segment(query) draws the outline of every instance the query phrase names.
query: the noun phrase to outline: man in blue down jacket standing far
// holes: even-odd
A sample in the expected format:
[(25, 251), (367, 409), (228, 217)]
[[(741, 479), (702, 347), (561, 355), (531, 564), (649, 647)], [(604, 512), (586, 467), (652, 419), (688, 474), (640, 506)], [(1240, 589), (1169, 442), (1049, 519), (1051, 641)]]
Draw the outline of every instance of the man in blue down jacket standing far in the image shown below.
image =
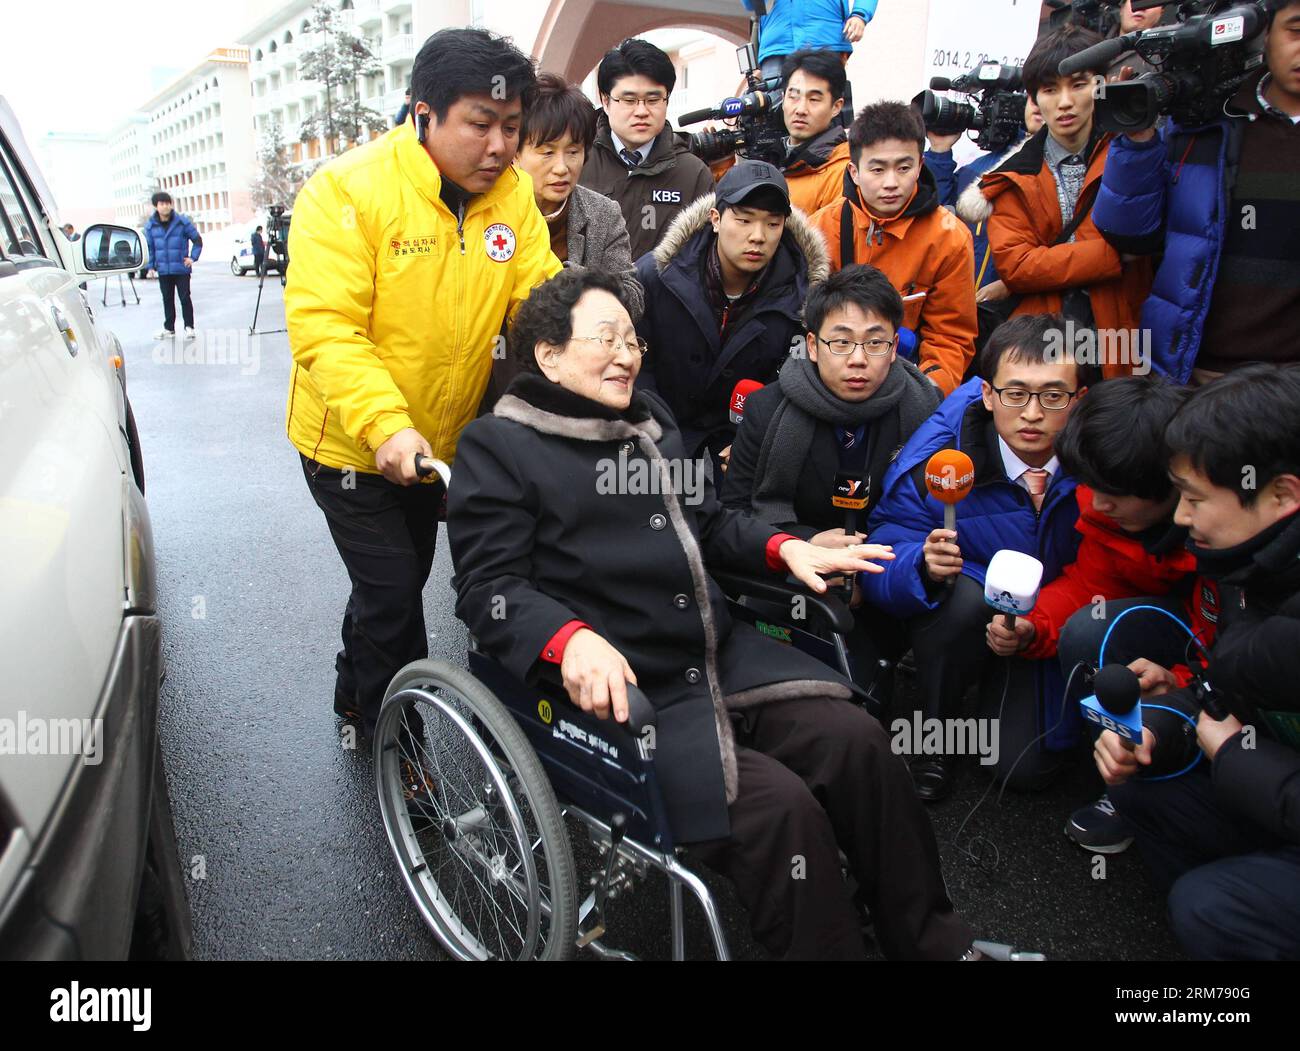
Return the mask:
[(155, 209), (144, 230), (149, 252), (148, 268), (157, 272), (164, 309), (164, 326), (153, 337), (159, 340), (173, 338), (175, 334), (175, 294), (179, 293), (186, 340), (195, 339), (194, 314), (190, 291), (191, 269), (202, 251), (202, 238), (189, 216), (175, 213), (173, 201), (169, 194), (159, 191), (151, 199)]

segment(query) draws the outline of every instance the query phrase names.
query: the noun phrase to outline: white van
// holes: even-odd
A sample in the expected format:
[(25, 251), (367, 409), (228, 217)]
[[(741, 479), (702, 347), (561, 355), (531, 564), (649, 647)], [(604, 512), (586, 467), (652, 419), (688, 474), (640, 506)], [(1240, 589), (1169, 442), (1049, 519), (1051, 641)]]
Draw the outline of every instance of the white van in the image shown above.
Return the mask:
[(94, 313), (79, 285), (95, 277), (140, 270), (144, 253), (138, 232), (115, 225), (91, 225), (73, 242), (62, 233), (53, 200), (8, 105), (0, 97), (0, 958), (43, 959), (185, 958), (191, 953), (190, 917), (159, 746), (158, 699), (161, 659), (153, 550), (139, 441), (127, 396), (122, 347)]

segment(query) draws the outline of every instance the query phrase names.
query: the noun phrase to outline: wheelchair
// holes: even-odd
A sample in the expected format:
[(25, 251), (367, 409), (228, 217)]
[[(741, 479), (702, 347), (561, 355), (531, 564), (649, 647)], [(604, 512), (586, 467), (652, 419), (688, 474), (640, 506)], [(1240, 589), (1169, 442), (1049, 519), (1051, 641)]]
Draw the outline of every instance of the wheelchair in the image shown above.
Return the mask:
[[(653, 758), (656, 712), (639, 688), (628, 684), (629, 721), (601, 720), (572, 704), (558, 681), (528, 687), (470, 641), (467, 670), (443, 660), (411, 662), (394, 677), (385, 696), (373, 740), (377, 792), (385, 831), (406, 886), (428, 928), (451, 956), (459, 960), (565, 960), (583, 949), (602, 959), (635, 960), (634, 954), (605, 944), (607, 903), (632, 892), (653, 870), (667, 877), (673, 960), (685, 959), (685, 894), (691, 893), (703, 913), (715, 958), (727, 961), (730, 952), (716, 902), (708, 886), (685, 864), (686, 850), (674, 842), (656, 777)], [(852, 627), (852, 613), (832, 595), (800, 594), (812, 616), (784, 625), (771, 615), (789, 608), (796, 594), (778, 582), (715, 573), (735, 615), (771, 637), (802, 649), (849, 674), (852, 666), (843, 638)], [(585, 830), (600, 859), (582, 902), (567, 818)], [(446, 485), (450, 474), (444, 463), (425, 460), (422, 473), (437, 470)]]

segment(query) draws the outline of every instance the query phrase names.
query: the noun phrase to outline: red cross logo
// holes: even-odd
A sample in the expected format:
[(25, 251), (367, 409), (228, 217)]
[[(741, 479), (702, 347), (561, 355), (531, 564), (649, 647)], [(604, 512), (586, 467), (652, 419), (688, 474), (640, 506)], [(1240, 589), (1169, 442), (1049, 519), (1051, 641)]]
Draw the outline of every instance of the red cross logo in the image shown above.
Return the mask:
[(507, 225), (503, 223), (491, 224), (485, 231), (484, 236), (485, 251), (491, 260), (498, 262), (506, 262), (513, 257), (516, 247), (516, 236), (513, 230)]

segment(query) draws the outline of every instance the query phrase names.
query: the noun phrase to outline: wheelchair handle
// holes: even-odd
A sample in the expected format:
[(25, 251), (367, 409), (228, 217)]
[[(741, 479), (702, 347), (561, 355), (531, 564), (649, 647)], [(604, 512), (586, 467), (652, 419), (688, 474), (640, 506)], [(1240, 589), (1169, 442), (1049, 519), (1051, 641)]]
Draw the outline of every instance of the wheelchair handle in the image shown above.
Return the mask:
[(442, 461), (416, 453), (414, 463), (416, 473), (420, 478), (425, 478), (437, 473), (444, 484), (444, 488), (449, 487), (450, 475), (450, 468)]

